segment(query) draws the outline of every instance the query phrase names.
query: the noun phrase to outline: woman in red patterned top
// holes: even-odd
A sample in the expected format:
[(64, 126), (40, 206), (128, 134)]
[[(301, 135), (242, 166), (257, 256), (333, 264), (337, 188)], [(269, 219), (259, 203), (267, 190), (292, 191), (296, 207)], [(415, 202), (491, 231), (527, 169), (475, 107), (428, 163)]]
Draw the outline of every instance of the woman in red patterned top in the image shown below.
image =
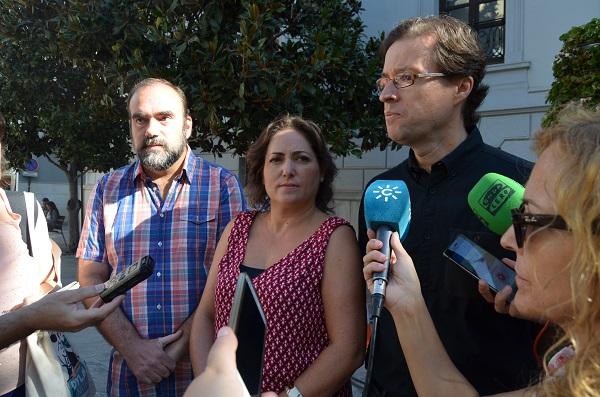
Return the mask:
[(225, 230), (217, 247), (205, 290), (194, 318), (190, 345), (193, 370), (197, 375), (204, 369), (209, 349), (215, 338), (216, 330), (227, 324), (237, 278), (241, 272), (249, 273), (268, 320), (264, 357), (262, 391), (275, 391), (281, 396), (351, 396), (350, 377), (363, 360), (365, 335), (365, 301), (360, 258), (354, 231), (347, 221), (331, 214), (329, 204), (333, 195), (332, 182), (337, 171), (320, 130), (314, 123), (297, 117), (285, 116), (271, 123), (247, 152), (248, 178), (247, 193), (249, 200), (258, 210), (241, 213)]

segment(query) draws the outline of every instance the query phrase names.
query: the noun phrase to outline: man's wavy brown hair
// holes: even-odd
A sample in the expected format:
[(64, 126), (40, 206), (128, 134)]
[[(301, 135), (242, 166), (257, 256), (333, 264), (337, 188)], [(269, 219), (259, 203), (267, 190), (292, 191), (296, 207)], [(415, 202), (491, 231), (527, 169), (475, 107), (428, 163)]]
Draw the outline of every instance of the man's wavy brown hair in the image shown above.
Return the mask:
[(431, 70), (427, 72), (441, 72), (450, 77), (464, 77), (471, 76), (474, 82), (472, 90), (463, 105), (462, 114), (465, 128), (468, 132), (477, 124), (479, 117), (476, 111), (486, 97), (489, 87), (482, 83), (485, 74), (486, 58), (476, 33), (471, 27), (459, 20), (446, 15), (421, 17), (404, 20), (389, 33), (381, 45), (380, 51), (383, 57), (394, 43), (402, 39), (424, 36), (433, 36), (436, 40), (432, 53), (432, 61), (440, 70)]

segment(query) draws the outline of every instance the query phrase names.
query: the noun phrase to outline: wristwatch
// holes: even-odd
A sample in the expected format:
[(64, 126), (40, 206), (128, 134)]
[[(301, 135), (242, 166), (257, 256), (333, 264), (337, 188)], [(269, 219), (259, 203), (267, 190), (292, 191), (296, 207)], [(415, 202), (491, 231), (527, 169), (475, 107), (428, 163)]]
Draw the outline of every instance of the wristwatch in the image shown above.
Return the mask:
[(302, 393), (300, 391), (297, 387), (293, 386), (291, 389), (288, 387), (285, 388), (286, 395), (289, 397), (303, 397)]

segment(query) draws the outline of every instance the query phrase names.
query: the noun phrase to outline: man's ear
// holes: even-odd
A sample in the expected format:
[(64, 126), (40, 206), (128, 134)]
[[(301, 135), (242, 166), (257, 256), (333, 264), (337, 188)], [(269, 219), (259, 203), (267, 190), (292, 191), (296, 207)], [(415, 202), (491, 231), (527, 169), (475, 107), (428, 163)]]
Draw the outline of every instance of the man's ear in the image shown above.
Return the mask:
[(471, 92), (474, 86), (474, 80), (472, 76), (466, 76), (459, 78), (456, 82), (457, 86), (456, 84), (455, 104), (457, 104), (465, 101)]
[(192, 119), (190, 115), (186, 115), (188, 116), (185, 116), (184, 124), (184, 128), (186, 139), (189, 139), (191, 135), (193, 123)]

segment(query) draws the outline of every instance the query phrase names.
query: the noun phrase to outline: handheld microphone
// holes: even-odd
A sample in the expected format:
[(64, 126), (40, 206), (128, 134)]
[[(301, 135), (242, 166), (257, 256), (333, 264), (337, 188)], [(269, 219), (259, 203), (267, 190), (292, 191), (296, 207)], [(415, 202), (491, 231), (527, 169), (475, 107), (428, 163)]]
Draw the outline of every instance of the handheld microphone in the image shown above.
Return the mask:
[(472, 210), (487, 228), (498, 235), (502, 235), (512, 225), (512, 219), (511, 210), (520, 206), (522, 202), (525, 188), (519, 183), (508, 177), (495, 173), (488, 173), (483, 176), (475, 185), (468, 194), (468, 203)]
[(389, 270), (390, 246), (390, 239), (393, 232), (398, 232), (402, 241), (406, 237), (411, 217), (411, 210), (409, 193), (405, 182), (398, 180), (376, 180), (369, 185), (365, 192), (364, 201), (364, 214), (367, 227), (377, 232), (377, 239), (383, 242), (383, 246), (380, 251), (386, 256), (385, 267), (384, 271), (373, 274), (374, 286), (372, 294), (373, 300), (373, 316), (379, 317), (385, 296)]

